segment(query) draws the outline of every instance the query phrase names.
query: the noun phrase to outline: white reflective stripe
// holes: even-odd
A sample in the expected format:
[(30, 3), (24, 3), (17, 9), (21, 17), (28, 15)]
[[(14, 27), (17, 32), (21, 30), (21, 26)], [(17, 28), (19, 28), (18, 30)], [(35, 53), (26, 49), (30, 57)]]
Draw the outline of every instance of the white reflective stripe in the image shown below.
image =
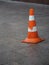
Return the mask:
[(35, 25), (32, 29), (28, 28), (28, 32), (36, 32), (37, 30), (36, 26)]
[(36, 20), (33, 18), (35, 17), (30, 15), (29, 17), (29, 21)]

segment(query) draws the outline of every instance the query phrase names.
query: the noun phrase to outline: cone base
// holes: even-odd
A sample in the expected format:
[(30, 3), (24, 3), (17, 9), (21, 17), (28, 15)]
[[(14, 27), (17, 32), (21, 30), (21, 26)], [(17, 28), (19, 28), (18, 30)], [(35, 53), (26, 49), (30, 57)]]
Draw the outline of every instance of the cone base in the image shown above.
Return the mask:
[(24, 40), (22, 40), (22, 43), (27, 43), (34, 44), (38, 44), (40, 42), (44, 41), (44, 39), (38, 38), (31, 39), (27, 38)]

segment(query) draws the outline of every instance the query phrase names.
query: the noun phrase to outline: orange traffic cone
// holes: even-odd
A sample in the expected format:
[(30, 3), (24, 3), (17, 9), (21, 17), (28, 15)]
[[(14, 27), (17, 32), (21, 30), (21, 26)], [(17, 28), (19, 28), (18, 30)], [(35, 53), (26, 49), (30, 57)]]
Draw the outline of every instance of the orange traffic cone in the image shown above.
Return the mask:
[(28, 35), (26, 39), (21, 42), (26, 43), (32, 43), (36, 44), (43, 41), (45, 39), (41, 39), (38, 35), (37, 27), (36, 26), (36, 22), (34, 18), (34, 9), (30, 9), (29, 12), (29, 20), (28, 31)]

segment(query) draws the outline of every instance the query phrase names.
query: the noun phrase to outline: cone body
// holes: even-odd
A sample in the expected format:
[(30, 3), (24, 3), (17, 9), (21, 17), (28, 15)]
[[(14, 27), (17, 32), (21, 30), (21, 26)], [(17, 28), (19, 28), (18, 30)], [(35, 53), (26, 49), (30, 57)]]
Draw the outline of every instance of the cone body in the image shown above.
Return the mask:
[(36, 26), (36, 22), (34, 16), (34, 9), (30, 9), (29, 12), (29, 17), (28, 30), (28, 34), (25, 40), (22, 40), (23, 43), (34, 43), (35, 44), (40, 42), (44, 40), (45, 39), (41, 39), (38, 35), (37, 27)]

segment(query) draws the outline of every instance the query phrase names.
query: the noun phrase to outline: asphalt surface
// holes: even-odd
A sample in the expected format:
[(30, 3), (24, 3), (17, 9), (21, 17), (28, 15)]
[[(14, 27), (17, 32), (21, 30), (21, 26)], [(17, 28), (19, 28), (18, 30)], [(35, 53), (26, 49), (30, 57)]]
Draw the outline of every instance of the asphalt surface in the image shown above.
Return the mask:
[[(30, 4), (32, 3), (27, 4), (29, 3), (21, 3), (19, 2), (15, 3), (1, 2), (0, 0), (0, 65), (49, 65), (49, 6), (47, 5), (33, 4), (35, 3)], [(29, 14), (28, 12), (30, 8), (34, 8), (35, 10), (35, 18), (37, 25), (39, 35), (41, 38), (45, 38), (45, 41), (42, 42), (37, 44), (33, 44), (21, 43), (21, 41), (27, 37), (28, 22), (28, 18)]]

